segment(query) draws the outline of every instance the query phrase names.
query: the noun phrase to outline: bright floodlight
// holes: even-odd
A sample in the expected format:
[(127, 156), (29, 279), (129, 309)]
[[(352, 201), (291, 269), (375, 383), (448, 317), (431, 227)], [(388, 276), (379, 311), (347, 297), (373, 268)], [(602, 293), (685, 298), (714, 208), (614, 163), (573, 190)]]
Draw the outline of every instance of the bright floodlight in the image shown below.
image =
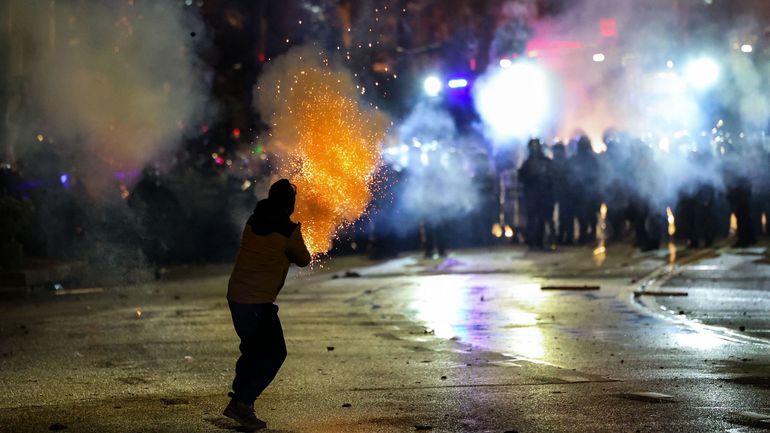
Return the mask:
[(753, 52), (753, 46), (749, 44), (743, 44), (741, 47), (741, 51), (744, 53), (749, 53)]
[(540, 134), (551, 112), (551, 97), (548, 76), (540, 66), (530, 61), (516, 61), (506, 68), (494, 68), (475, 81), (473, 89), (474, 104), (490, 135), (500, 144), (516, 139), (521, 139), (533, 135)]
[(689, 83), (697, 89), (704, 90), (714, 85), (717, 81), (719, 77), (720, 71), (719, 65), (712, 59), (704, 57), (693, 61), (688, 64), (685, 69), (685, 75)]
[(603, 62), (605, 59), (605, 55), (602, 53), (598, 53), (593, 55), (593, 61), (596, 62)]
[(499, 61), (499, 65), (504, 68), (507, 68), (511, 66), (512, 65), (512, 61), (510, 59), (504, 58)]
[(434, 76), (430, 76), (425, 79), (424, 84), (424, 90), (426, 94), (430, 97), (434, 97), (438, 95), (441, 91), (442, 87), (442, 82), (438, 77)]

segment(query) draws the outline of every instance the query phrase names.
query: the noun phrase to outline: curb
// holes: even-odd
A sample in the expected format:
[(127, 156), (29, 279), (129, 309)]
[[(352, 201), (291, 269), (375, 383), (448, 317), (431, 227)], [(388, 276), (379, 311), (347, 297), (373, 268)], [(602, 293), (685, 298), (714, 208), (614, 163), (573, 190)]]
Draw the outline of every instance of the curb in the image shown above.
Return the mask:
[(683, 325), (701, 332), (710, 332), (721, 338), (731, 342), (747, 344), (764, 345), (770, 345), (770, 339), (749, 336), (725, 327), (704, 324), (682, 315), (674, 315), (655, 300), (659, 297), (680, 296), (687, 296), (687, 292), (680, 290), (660, 290), (666, 283), (684, 270), (685, 266), (697, 262), (713, 252), (721, 253), (730, 247), (724, 246), (711, 250), (705, 250), (694, 254), (677, 263), (664, 265), (649, 274), (628, 288), (630, 292), (629, 299), (630, 304), (647, 314), (666, 321)]

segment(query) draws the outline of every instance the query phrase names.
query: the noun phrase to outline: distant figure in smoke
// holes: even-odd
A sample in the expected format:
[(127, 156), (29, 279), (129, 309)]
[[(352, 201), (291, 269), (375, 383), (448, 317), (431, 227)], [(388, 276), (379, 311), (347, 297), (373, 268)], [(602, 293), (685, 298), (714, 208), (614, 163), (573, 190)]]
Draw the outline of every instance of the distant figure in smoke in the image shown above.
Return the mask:
[(599, 162), (592, 148), (590, 139), (586, 136), (581, 136), (578, 140), (576, 153), (570, 160), (570, 165), (572, 176), (575, 181), (576, 213), (579, 225), (579, 244), (585, 244), (596, 240), (597, 215), (600, 205), (600, 197), (598, 189)]
[[(690, 247), (697, 248), (701, 247), (700, 240), (702, 239), (706, 248), (712, 247), (715, 236), (715, 211), (714, 206), (716, 195), (716, 189), (711, 182), (701, 179), (693, 179), (681, 194), (679, 208), (682, 222), (680, 226), (684, 228)], [(690, 156), (696, 166), (705, 167), (710, 166), (711, 155), (705, 149), (697, 152), (693, 152)]]
[(562, 142), (557, 142), (552, 149), (553, 154), (552, 167), (552, 180), (554, 195), (554, 201), (558, 206), (559, 212), (558, 231), (556, 235), (556, 242), (561, 245), (569, 245), (573, 243), (574, 239), (574, 220), (575, 216), (574, 201), (575, 200), (571, 176), (570, 177), (566, 146)]
[(253, 406), (256, 399), (275, 377), (287, 355), (283, 332), (274, 302), (283, 285), (291, 262), (303, 268), (311, 262), (311, 256), (302, 237), (300, 225), (289, 220), (295, 205), (296, 187), (284, 178), (272, 184), (267, 199), (259, 201), (244, 228), (240, 247), (229, 282), (227, 297), (235, 330), (241, 341), (240, 348), (241, 355), (236, 364), (236, 372), (232, 387), (231, 400), (222, 414), (251, 429), (266, 428), (266, 423), (255, 416)]
[(629, 217), (629, 178), (628, 174), (629, 162), (624, 148), (625, 142), (621, 141), (620, 134), (614, 130), (610, 129), (604, 135), (606, 150), (602, 156), (602, 193), (607, 209), (606, 219), (608, 232), (608, 240), (617, 241), (623, 239), (625, 228), (625, 222)]
[[(446, 257), (446, 233), (449, 228), (446, 205), (443, 201), (430, 200), (430, 212), (423, 219), (421, 223), (422, 233), (422, 241), (425, 252), (424, 254), (425, 258)], [(444, 180), (456, 175), (456, 173), (452, 173), (440, 162), (443, 155), (445, 163), (448, 160), (449, 154), (445, 152), (442, 156), (434, 155), (428, 158), (424, 181), (425, 191), (429, 191), (432, 194), (441, 194), (443, 184)]]
[(754, 149), (754, 155), (749, 159), (753, 162), (752, 167), (753, 171), (752, 176), (752, 218), (754, 225), (754, 231), (757, 236), (767, 236), (770, 232), (768, 229), (767, 219), (770, 214), (770, 170), (766, 169), (770, 166), (770, 151), (758, 147)]
[(172, 257), (173, 247), (182, 236), (181, 229), (186, 225), (184, 210), (174, 194), (163, 182), (158, 172), (152, 168), (144, 168), (140, 182), (134, 188), (128, 198), (127, 203), (134, 212), (139, 226), (138, 233), (142, 241), (142, 249), (148, 261), (154, 268), (156, 278), (160, 277), (160, 266), (168, 263)]
[(553, 209), (554, 208), (551, 160), (544, 153), (539, 139), (531, 139), (528, 144), (529, 155), (517, 172), (523, 187), (526, 217), (526, 234), (525, 239), (530, 248), (545, 248), (544, 239), (546, 226), (553, 217)]
[(427, 220), (423, 222), (423, 229), (425, 253), (425, 258), (433, 258), (435, 253), (440, 257), (446, 257), (446, 240), (445, 233), (448, 228), (446, 222), (439, 220)]
[(735, 214), (737, 225), (736, 231), (737, 240), (732, 247), (743, 248), (756, 244), (756, 237), (752, 220), (751, 210), (752, 194), (752, 185), (747, 172), (744, 161), (735, 149), (730, 149), (726, 155), (724, 180), (727, 192), (727, 199), (731, 207), (731, 211)]
[(633, 163), (630, 168), (629, 175), (635, 182), (637, 188), (630, 191), (629, 198), (629, 212), (631, 216), (635, 234), (635, 240), (634, 245), (644, 252), (658, 249), (660, 245), (662, 232), (662, 226), (660, 222), (660, 216), (656, 213), (647, 196), (640, 191), (645, 191), (649, 194), (660, 190), (655, 177), (650, 175), (653, 170), (653, 162), (650, 149), (640, 140), (634, 140), (631, 144), (632, 159)]

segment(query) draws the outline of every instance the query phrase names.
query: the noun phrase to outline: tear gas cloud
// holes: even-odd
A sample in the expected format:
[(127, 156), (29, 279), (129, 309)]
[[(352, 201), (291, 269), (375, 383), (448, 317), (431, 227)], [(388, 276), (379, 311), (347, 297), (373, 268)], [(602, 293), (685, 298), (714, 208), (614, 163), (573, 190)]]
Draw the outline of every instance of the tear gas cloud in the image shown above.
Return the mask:
[(12, 74), (21, 78), (21, 87), (27, 106), (15, 112), (9, 139), (17, 157), (31, 167), (40, 161), (28, 160), (33, 150), (28, 138), (39, 132), (46, 138), (47, 154), (55, 154), (75, 167), (76, 174), (97, 197), (114, 188), (114, 173), (138, 171), (153, 159), (175, 147), (189, 126), (205, 112), (208, 91), (207, 76), (196, 55), (196, 46), (204, 34), (202, 23), (175, 2), (139, 0), (125, 2), (91, 2), (26, 0), (10, 2), (3, 10), (4, 19), (13, 30), (8, 62)]
[[(502, 8), (516, 13), (502, 14), (493, 46), (505, 45), (497, 40), (515, 41), (518, 34), (526, 36), (521, 23), (526, 21), (531, 30), (529, 42), (514, 59), (509, 55), (501, 64), (499, 53), (492, 52), (489, 68), (475, 81), (474, 102), (490, 140), (496, 147), (521, 145), (530, 136), (539, 136), (550, 142), (556, 136), (568, 142), (579, 133), (588, 134), (596, 151), (605, 150), (604, 136), (607, 129), (614, 128), (641, 139), (652, 152), (650, 169), (639, 175), (666, 179), (638, 179), (630, 185), (657, 205), (673, 205), (679, 192), (703, 181), (722, 189), (722, 171), (725, 167), (719, 154), (757, 141), (761, 131), (765, 131), (770, 113), (769, 76), (770, 66), (746, 51), (730, 50), (730, 45), (742, 40), (760, 25), (754, 17), (736, 18), (731, 24), (736, 31), (718, 35), (719, 41), (693, 35), (683, 44), (686, 23), (670, 1), (582, 0), (567, 2), (555, 13), (540, 16), (533, 1), (508, 1)], [(529, 78), (512, 95), (504, 96), (505, 89), (517, 86), (513, 75), (505, 75), (513, 66), (534, 64), (546, 70), (554, 78), (541, 87), (539, 79)], [(611, 143), (626, 161), (636, 157), (631, 138)], [(544, 87), (542, 101), (533, 105), (534, 89)], [(718, 122), (720, 113), (734, 114), (733, 121)], [(693, 157), (693, 152), (712, 155), (708, 162)], [(517, 119), (525, 119), (529, 129), (516, 127)], [(603, 187), (615, 180), (606, 178)], [(690, 25), (691, 30), (698, 25), (694, 21)]]
[(388, 123), (386, 116), (373, 107), (366, 106), (359, 101), (360, 93), (349, 71), (329, 66), (327, 55), (312, 46), (295, 47), (282, 56), (271, 61), (265, 68), (255, 88), (255, 105), (270, 128), (268, 146), (275, 152), (278, 177), (288, 178), (297, 185), (299, 198), (294, 218), (303, 224), (303, 234), (312, 254), (327, 252), (331, 247), (331, 242), (338, 230), (352, 223), (365, 212), (376, 187), (376, 176), (381, 160), (380, 145), (387, 131)]
[(459, 134), (454, 120), (446, 110), (428, 99), (419, 103), (398, 126), (391, 140), (395, 145), (386, 150), (387, 161), (402, 173), (396, 188), (394, 208), (398, 222), (393, 224), (394, 229), (403, 232), (414, 229), (419, 221), (436, 222), (449, 220), (466, 215), (477, 207), (479, 200), (478, 186), (474, 183), (473, 170), (469, 165), (467, 152), (474, 147), (474, 137)]

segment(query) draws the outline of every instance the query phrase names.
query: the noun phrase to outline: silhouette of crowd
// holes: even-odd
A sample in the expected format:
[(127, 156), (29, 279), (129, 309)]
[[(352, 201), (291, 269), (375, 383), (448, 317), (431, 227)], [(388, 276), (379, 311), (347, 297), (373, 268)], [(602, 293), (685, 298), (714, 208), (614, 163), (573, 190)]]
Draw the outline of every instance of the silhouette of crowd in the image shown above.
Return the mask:
[(533, 249), (555, 249), (557, 245), (588, 244), (596, 241), (599, 230), (605, 242), (619, 241), (633, 236), (634, 244), (643, 251), (658, 249), (665, 240), (676, 236), (695, 248), (712, 246), (717, 238), (726, 236), (731, 229), (735, 230), (735, 247), (747, 247), (756, 243), (758, 234), (767, 234), (766, 220), (770, 201), (770, 175), (766, 169), (770, 160), (770, 153), (759, 145), (735, 146), (725, 142), (718, 146), (690, 144), (662, 149), (622, 134), (608, 132), (603, 139), (606, 149), (600, 153), (595, 152), (590, 139), (583, 134), (568, 144), (557, 142), (548, 148), (536, 138), (530, 140), (527, 147), (528, 153), (517, 173), (522, 193), (524, 223), (522, 229), (526, 244)]

